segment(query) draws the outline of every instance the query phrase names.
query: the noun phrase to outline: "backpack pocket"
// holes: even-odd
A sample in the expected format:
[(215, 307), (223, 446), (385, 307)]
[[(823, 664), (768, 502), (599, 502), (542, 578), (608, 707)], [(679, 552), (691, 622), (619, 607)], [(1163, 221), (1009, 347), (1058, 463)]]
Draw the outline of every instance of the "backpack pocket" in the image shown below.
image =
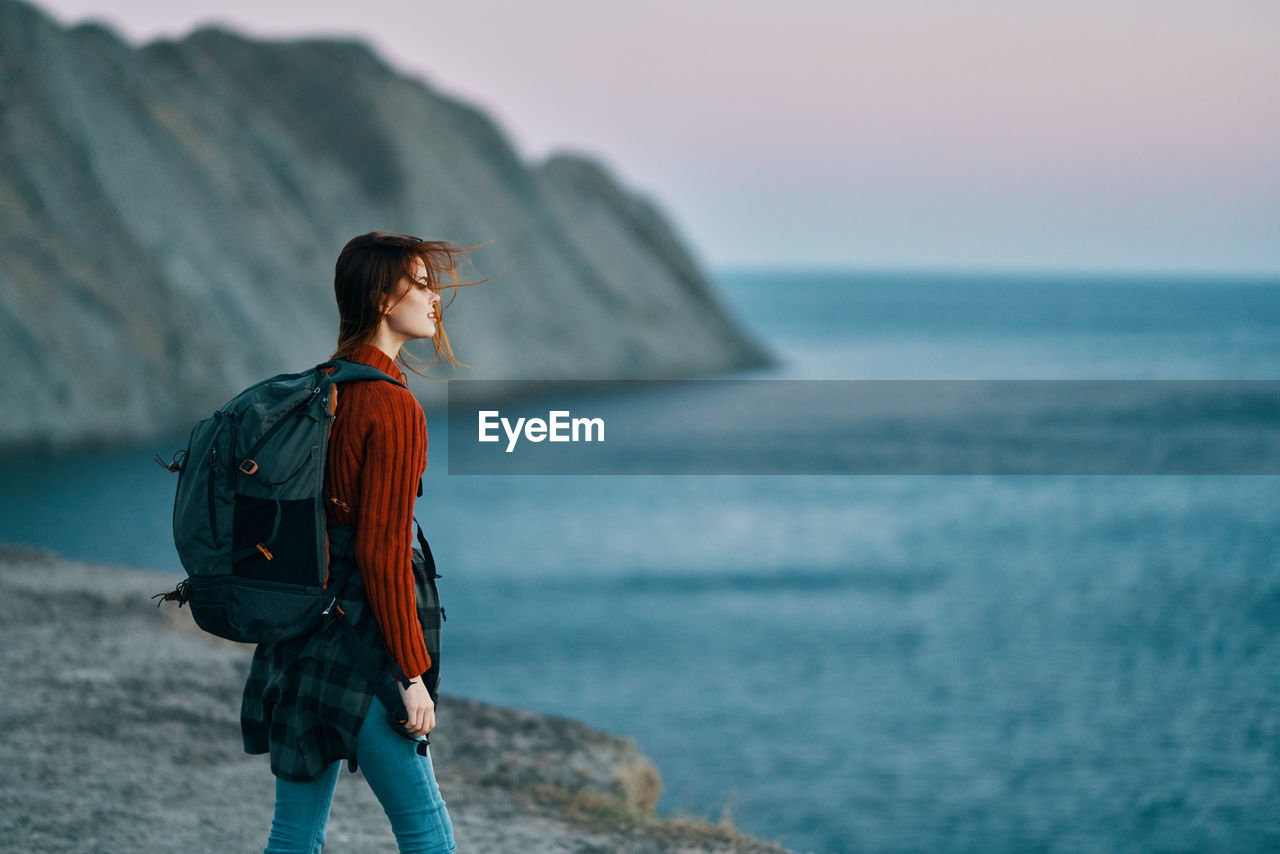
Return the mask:
[(241, 494), (237, 498), (234, 509), (232, 572), (237, 576), (307, 586), (320, 586), (317, 570), (316, 505), (314, 499), (264, 499)]
[(236, 471), (236, 493), (232, 521), (233, 573), (238, 576), (302, 585), (322, 585), (317, 568), (325, 563), (318, 551), (316, 482), (323, 482), (323, 455), (317, 444), (290, 454), (276, 448), (277, 453), (259, 454), (251, 474), (241, 469)]
[(235, 576), (190, 578), (188, 589), (188, 603), (197, 624), (205, 631), (230, 640), (247, 643), (271, 643), (289, 639), (318, 628), (329, 600), (322, 588), (281, 583)]
[(221, 411), (194, 426), (189, 442), (182, 473), (179, 478), (173, 516), (175, 543), (184, 566), (192, 576), (209, 576), (230, 573), (232, 544), (231, 533), (234, 498), (227, 476), (233, 428), (232, 418)]

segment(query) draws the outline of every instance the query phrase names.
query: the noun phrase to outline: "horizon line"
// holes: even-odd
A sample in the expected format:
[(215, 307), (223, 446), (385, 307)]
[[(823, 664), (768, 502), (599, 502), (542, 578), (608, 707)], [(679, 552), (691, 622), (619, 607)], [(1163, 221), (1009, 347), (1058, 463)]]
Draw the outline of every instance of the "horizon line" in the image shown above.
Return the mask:
[(1055, 276), (1069, 278), (1111, 277), (1116, 278), (1197, 278), (1208, 277), (1255, 280), (1270, 280), (1280, 285), (1280, 269), (1180, 268), (1133, 268), (1028, 266), (1024, 267), (981, 266), (959, 264), (952, 266), (931, 265), (855, 264), (839, 264), (809, 265), (768, 262), (756, 264), (745, 263), (707, 264), (705, 268), (714, 275), (748, 273), (825, 275), (871, 274), (876, 275), (981, 275), (1003, 277), (1038, 276)]

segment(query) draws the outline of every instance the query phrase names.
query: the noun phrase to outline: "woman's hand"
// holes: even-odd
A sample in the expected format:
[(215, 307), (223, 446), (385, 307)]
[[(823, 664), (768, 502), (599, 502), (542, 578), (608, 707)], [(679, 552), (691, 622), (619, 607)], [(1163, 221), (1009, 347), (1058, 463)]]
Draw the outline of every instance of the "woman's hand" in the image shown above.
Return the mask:
[(436, 725), (434, 704), (420, 676), (412, 680), (407, 690), (398, 680), (396, 684), (408, 715), (408, 720), (403, 726), (416, 737), (425, 736)]

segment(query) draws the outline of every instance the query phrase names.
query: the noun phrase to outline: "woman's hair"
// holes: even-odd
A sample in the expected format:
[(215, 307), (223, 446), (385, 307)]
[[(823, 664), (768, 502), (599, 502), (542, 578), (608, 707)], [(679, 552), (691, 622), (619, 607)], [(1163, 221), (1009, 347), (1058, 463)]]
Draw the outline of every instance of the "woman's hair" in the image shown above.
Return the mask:
[[(456, 248), (443, 241), (430, 241), (403, 234), (375, 231), (354, 238), (345, 245), (336, 263), (334, 284), (340, 320), (337, 348), (331, 358), (346, 358), (361, 346), (372, 342), (381, 321), (398, 301), (400, 280), (413, 277), (416, 258), (423, 262), (430, 287), (438, 292), (447, 287), (455, 289), (449, 300), (450, 305), (457, 288), (480, 282), (459, 282), (457, 274), (457, 258), (478, 247)], [(438, 310), (433, 357), (427, 367), (443, 357), (454, 365), (464, 365), (454, 357), (443, 323), (444, 310), (447, 306), (442, 299)], [(403, 348), (396, 361), (401, 367), (421, 376), (426, 376), (405, 361)], [(444, 282), (441, 275), (446, 273), (452, 281)]]

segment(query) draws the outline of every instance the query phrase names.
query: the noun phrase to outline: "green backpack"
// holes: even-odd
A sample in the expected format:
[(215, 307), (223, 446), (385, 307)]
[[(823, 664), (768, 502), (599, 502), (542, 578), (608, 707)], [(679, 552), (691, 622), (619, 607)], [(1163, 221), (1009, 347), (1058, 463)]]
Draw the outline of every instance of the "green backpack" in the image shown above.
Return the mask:
[(187, 448), (163, 466), (179, 474), (173, 514), (174, 543), (188, 576), (174, 591), (154, 597), (189, 605), (196, 623), (207, 632), (238, 642), (267, 643), (284, 640), (315, 629), (336, 599), (326, 588), (327, 560), (325, 501), (339, 501), (324, 490), (327, 445), (340, 383), (367, 379), (404, 385), (370, 365), (335, 359), (303, 373), (278, 375), (249, 387), (193, 428)]

